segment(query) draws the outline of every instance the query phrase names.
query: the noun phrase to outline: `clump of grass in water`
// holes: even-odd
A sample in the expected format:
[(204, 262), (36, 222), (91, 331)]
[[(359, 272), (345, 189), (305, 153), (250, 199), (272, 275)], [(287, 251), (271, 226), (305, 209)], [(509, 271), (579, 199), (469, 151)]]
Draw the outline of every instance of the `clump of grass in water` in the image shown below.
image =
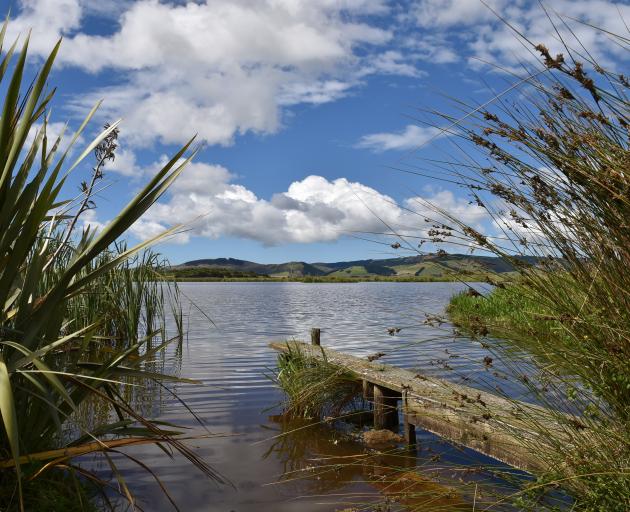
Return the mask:
[(283, 391), (287, 397), (284, 408), (286, 414), (293, 417), (309, 419), (330, 417), (334, 418), (363, 409), (363, 401), (359, 398), (363, 388), (356, 377), (346, 370), (330, 363), (325, 357), (321, 360), (307, 357), (302, 351), (298, 345), (289, 343), (287, 351), (278, 355), (278, 370), (273, 380)]
[[(543, 44), (534, 45), (521, 34), (522, 42), (541, 55), (542, 66), (519, 82), (530, 86), (526, 96), (514, 97), (515, 107), (502, 95), (495, 98), (493, 110), (473, 106), (455, 123), (452, 116), (444, 116), (450, 130), (469, 142), (465, 160), (453, 162), (453, 179), (463, 184), (475, 203), (486, 210), (501, 233), (485, 233), (434, 207), (448, 225), (447, 241), (470, 244), (474, 249), (496, 254), (516, 267), (520, 275), (517, 287), (496, 290), (489, 298), (457, 297), (450, 313), (475, 336), (498, 335), (529, 355), (527, 359), (507, 361), (518, 378), (522, 364), (534, 362), (552, 384), (532, 387), (538, 401), (548, 404), (558, 427), (552, 430), (532, 422), (532, 430), (540, 441), (533, 448), (543, 464), (537, 482), (515, 497), (522, 507), (539, 507), (539, 494), (560, 485), (574, 496), (573, 509), (623, 511), (630, 509), (630, 271), (630, 127), (629, 78), (601, 67), (585, 49), (579, 53), (566, 46), (564, 55), (551, 53)], [(621, 48), (630, 49), (628, 38), (607, 33)], [(521, 256), (535, 257), (535, 264)]]

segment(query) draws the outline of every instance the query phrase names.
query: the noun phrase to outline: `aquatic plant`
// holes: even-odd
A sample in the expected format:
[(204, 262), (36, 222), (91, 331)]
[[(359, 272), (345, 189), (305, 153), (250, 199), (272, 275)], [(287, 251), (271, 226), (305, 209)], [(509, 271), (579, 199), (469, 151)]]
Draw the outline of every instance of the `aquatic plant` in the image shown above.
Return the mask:
[[(527, 355), (520, 362), (515, 351), (510, 362), (515, 378), (522, 378), (521, 363), (536, 363), (542, 379), (530, 387), (538, 400), (554, 410), (558, 429), (538, 427), (540, 457), (547, 467), (537, 475), (539, 480), (517, 496), (521, 506), (535, 507), (540, 494), (561, 485), (574, 496), (573, 510), (627, 510), (630, 506), (630, 280), (630, 123), (629, 80), (624, 74), (603, 68), (576, 38), (574, 50), (564, 39), (565, 53), (553, 55), (543, 44), (536, 44), (512, 27), (523, 44), (541, 57), (539, 66), (518, 77), (509, 89), (480, 106), (460, 102), (464, 115), (438, 115), (450, 133), (457, 136), (456, 147), (464, 156), (451, 162), (448, 179), (463, 184), (473, 203), (485, 209), (494, 226), (485, 233), (440, 209), (434, 209), (446, 224), (444, 241), (468, 244), (473, 250), (496, 254), (515, 266), (520, 274), (517, 287), (498, 288), (490, 297), (456, 297), (450, 313), (475, 337), (499, 336)], [(630, 50), (630, 38), (606, 33), (621, 49)], [(518, 91), (519, 97), (510, 97), (508, 91)], [(522, 256), (537, 258), (533, 263)]]
[(287, 398), (284, 407), (285, 414), (294, 418), (315, 419), (322, 419), (326, 417), (336, 418), (344, 413), (351, 413), (354, 409), (363, 410), (362, 402), (359, 398), (363, 388), (351, 372), (329, 362), (322, 350), (323, 357), (321, 360), (308, 357), (301, 349), (299, 345), (288, 342), (288, 350), (278, 354), (278, 372), (272, 375), (272, 379), (285, 394)]
[[(108, 126), (70, 162), (72, 149), (97, 110), (95, 106), (62, 152), (60, 137), (50, 141), (47, 131), (48, 118), (47, 109), (55, 91), (46, 91), (46, 84), (61, 42), (56, 45), (28, 88), (23, 88), (29, 38), (18, 52), (16, 42), (8, 50), (3, 47), (7, 24), (0, 30), (0, 77), (4, 98), (0, 124), (0, 326), (0, 496), (3, 510), (26, 509), (29, 503), (23, 490), (61, 470), (79, 481), (94, 483), (99, 490), (120, 495), (133, 504), (134, 498), (111, 454), (127, 457), (156, 478), (150, 467), (121, 450), (127, 446), (150, 443), (160, 446), (166, 453), (179, 452), (215, 482), (224, 480), (184, 443), (179, 428), (146, 418), (132, 406), (125, 391), (131, 384), (174, 379), (153, 370), (151, 365), (170, 343), (180, 341), (179, 333), (170, 338), (164, 326), (169, 300), (176, 297), (173, 288), (163, 285), (154, 270), (158, 255), (143, 251), (152, 243), (170, 234), (172, 230), (130, 248), (117, 240), (164, 193), (192, 156), (185, 157), (193, 140), (180, 149), (119, 214), (101, 229), (79, 228), (82, 214), (92, 207), (94, 185), (101, 178), (103, 162), (114, 157), (118, 123)], [(97, 160), (89, 183), (84, 181), (79, 199), (64, 199), (66, 180), (92, 152)], [(76, 457), (98, 453), (110, 467), (118, 485), (111, 485), (75, 462)], [(101, 422), (89, 425), (81, 411), (99, 407), (107, 411)], [(181, 329), (181, 316), (172, 300), (175, 323)], [(81, 504), (82, 491), (77, 490), (76, 499)], [(103, 492), (104, 503), (114, 506)]]

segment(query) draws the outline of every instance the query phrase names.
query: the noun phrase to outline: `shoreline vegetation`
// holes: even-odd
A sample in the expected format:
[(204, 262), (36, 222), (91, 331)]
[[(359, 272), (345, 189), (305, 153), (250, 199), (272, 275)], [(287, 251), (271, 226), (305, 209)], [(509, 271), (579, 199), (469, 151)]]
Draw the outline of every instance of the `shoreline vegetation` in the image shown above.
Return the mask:
[[(28, 37), (21, 47), (2, 48), (7, 22), (0, 29), (0, 76), (4, 102), (0, 124), (0, 314), (0, 509), (5, 511), (60, 510), (68, 511), (117, 510), (125, 503), (137, 510), (132, 488), (117, 467), (116, 459), (123, 458), (156, 482), (176, 508), (161, 480), (146, 463), (124, 451), (125, 446), (149, 443), (163, 449), (165, 458), (177, 453), (187, 458), (206, 478), (221, 484), (228, 483), (183, 441), (200, 436), (193, 430), (150, 417), (156, 412), (143, 406), (155, 388), (169, 382), (193, 382), (164, 373), (170, 354), (180, 352), (183, 341), (183, 318), (176, 284), (154, 279), (165, 264), (149, 246), (175, 231), (171, 230), (131, 247), (123, 241), (128, 229), (161, 197), (195, 153), (191, 141), (179, 150), (107, 225), (95, 232), (85, 221), (85, 213), (94, 210), (106, 163), (115, 158), (119, 133), (117, 122), (107, 126), (82, 149), (76, 147), (98, 107), (97, 103), (67, 145), (47, 132), (54, 89), (50, 92), (47, 84), (61, 41), (57, 44), (32, 81), (27, 75)], [(64, 186), (70, 174), (88, 171), (77, 192)], [(92, 455), (101, 468), (77, 462), (77, 457)], [(92, 167), (85, 160), (91, 155), (95, 159)]]
[[(562, 39), (563, 53), (553, 53), (543, 44), (535, 44), (510, 25), (516, 36), (540, 58), (526, 77), (528, 95), (512, 97), (505, 95), (485, 107), (469, 105), (465, 121), (452, 122), (453, 116), (438, 114), (438, 119), (449, 124), (449, 132), (466, 142), (463, 160), (452, 162), (453, 176), (500, 229), (500, 237), (492, 229), (485, 232), (446, 212), (437, 212), (444, 218), (443, 241), (464, 242), (478, 250), (501, 257), (517, 266), (518, 275), (511, 284), (498, 287), (488, 294), (464, 293), (453, 298), (448, 312), (455, 325), (454, 335), (473, 338), (511, 368), (512, 377), (527, 386), (533, 400), (547, 407), (556, 427), (548, 428), (532, 420), (532, 433), (538, 441), (533, 448), (543, 463), (534, 483), (524, 486), (515, 503), (526, 510), (544, 510), (539, 498), (559, 487), (571, 496), (570, 510), (624, 512), (630, 509), (630, 296), (630, 83), (626, 75), (603, 67), (583, 46), (577, 35), (571, 34), (586, 53), (578, 52)], [(605, 33), (626, 50), (630, 49), (628, 37)], [(518, 260), (524, 256), (540, 258), (535, 266)], [(565, 21), (548, 15), (556, 31)], [(444, 176), (443, 167), (426, 173)], [(532, 376), (526, 371), (533, 366), (537, 372)], [(527, 419), (527, 410), (518, 412)]]
[[(515, 329), (532, 331), (535, 324), (540, 334), (541, 330), (552, 332), (562, 328), (562, 322), (554, 317), (551, 310), (529, 297), (524, 286), (517, 281), (503, 288), (496, 288), (486, 295), (462, 292), (452, 297), (447, 308), (447, 315), (455, 326), (474, 336), (481, 334), (497, 338), (503, 338), (510, 335)], [(539, 319), (545, 319), (544, 323)]]

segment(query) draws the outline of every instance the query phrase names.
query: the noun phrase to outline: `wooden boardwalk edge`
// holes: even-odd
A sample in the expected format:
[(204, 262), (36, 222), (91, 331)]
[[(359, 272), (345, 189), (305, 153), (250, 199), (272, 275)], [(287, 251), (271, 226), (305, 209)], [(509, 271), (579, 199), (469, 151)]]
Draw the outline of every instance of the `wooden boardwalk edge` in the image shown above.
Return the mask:
[[(357, 379), (364, 381), (364, 392), (370, 384), (381, 393), (390, 394), (390, 400), (400, 398), (404, 422), (420, 427), (454, 443), (467, 447), (517, 468), (527, 471), (542, 469), (543, 463), (536, 455), (544, 444), (544, 440), (537, 432), (541, 430), (535, 426), (545, 425), (545, 429), (562, 430), (552, 413), (545, 408), (504, 398), (500, 396), (443, 380), (420, 375), (394, 366), (370, 361), (333, 350), (300, 342), (272, 342), (269, 347), (280, 352), (286, 352), (290, 349), (298, 350), (307, 357), (321, 360), (325, 357), (331, 364), (342, 367), (356, 375)], [(376, 398), (381, 395), (375, 394), (375, 428), (386, 426), (378, 415), (380, 410)], [(416, 433), (405, 431), (406, 438)]]

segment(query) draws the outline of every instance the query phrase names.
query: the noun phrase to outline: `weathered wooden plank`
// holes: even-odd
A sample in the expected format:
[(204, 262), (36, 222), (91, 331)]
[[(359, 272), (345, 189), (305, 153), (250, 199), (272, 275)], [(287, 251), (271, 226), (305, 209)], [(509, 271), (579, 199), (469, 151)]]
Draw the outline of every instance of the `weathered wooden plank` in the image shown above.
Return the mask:
[(544, 447), (545, 439), (539, 435), (541, 425), (545, 426), (544, 430), (555, 430), (561, 434), (562, 428), (549, 410), (535, 405), (514, 401), (489, 393), (443, 380), (420, 375), (397, 367), (367, 360), (318, 346), (312, 346), (298, 342), (270, 343), (271, 348), (280, 351), (286, 351), (289, 345), (298, 349), (308, 357), (319, 359), (325, 358), (331, 363), (345, 368), (364, 381), (364, 392), (368, 393), (370, 383), (374, 385), (374, 396), (375, 408), (380, 406), (382, 389), (387, 389), (404, 395), (406, 407), (404, 412), (406, 421), (436, 434), (444, 438), (483, 453), (518, 468), (526, 470), (538, 469), (543, 466), (542, 460), (534, 455)]
[(386, 428), (385, 399), (384, 393), (385, 389), (380, 386), (376, 385), (373, 388), (373, 399), (374, 421), (374, 429), (378, 430)]

